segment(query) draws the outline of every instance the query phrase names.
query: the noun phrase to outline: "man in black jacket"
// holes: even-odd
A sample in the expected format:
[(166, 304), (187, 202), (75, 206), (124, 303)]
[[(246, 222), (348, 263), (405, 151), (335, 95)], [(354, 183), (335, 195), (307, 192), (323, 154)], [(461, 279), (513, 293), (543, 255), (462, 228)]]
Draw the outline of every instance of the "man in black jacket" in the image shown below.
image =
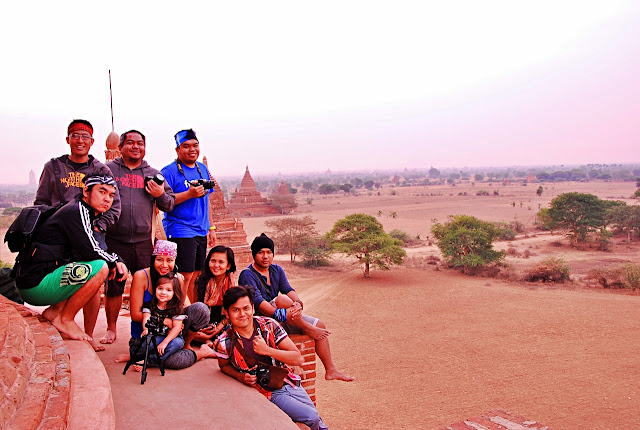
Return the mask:
[(86, 303), (94, 297), (106, 279), (116, 277), (116, 270), (120, 279), (124, 279), (128, 272), (126, 266), (116, 254), (111, 254), (102, 249), (93, 234), (93, 219), (110, 209), (116, 192), (116, 184), (112, 176), (85, 175), (82, 195), (61, 208), (40, 226), (30, 247), (17, 256), (15, 267), (16, 284), (23, 299), (28, 303), (39, 306), (51, 305), (42, 313), (59, 331), (72, 339), (92, 341), (90, 334), (84, 332), (74, 321), (75, 315)]

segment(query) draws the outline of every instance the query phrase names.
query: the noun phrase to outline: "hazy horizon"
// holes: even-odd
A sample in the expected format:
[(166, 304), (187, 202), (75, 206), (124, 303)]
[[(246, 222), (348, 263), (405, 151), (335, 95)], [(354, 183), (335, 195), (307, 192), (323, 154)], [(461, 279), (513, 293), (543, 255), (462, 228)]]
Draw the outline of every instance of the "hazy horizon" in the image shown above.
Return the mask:
[(640, 130), (640, 55), (640, 4), (630, 1), (542, 1), (533, 6), (503, 0), (486, 2), (398, 2), (388, 6), (364, 2), (301, 4), (297, 2), (230, 4), (222, 2), (201, 2), (169, 8), (146, 2), (131, 4), (115, 0), (107, 6), (82, 3), (42, 4), (34, 15), (27, 3), (2, 6), (6, 16), (13, 17), (0, 30), (5, 40), (14, 40), (4, 50), (10, 65), (0, 69), (0, 126), (3, 157), (0, 163), (0, 183), (27, 183), (29, 169), (39, 178), (43, 164), (49, 159), (69, 152), (65, 139), (67, 124), (74, 118), (88, 119), (95, 127), (92, 155), (104, 161), (105, 140), (111, 129), (108, 70), (112, 71), (115, 132), (138, 129), (147, 135), (147, 162), (160, 169), (175, 158), (173, 135), (182, 128), (195, 128), (214, 177), (242, 176), (247, 164), (253, 176), (332, 171), (492, 166), (626, 164), (640, 161), (635, 151)]

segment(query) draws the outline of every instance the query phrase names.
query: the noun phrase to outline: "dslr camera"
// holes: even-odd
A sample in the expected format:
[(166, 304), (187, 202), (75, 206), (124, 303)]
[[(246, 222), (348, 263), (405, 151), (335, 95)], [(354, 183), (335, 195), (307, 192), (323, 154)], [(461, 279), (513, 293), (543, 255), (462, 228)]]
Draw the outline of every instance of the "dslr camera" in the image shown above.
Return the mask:
[(165, 180), (164, 176), (160, 173), (158, 173), (152, 176), (145, 176), (144, 179), (144, 186), (146, 187), (148, 182), (150, 181), (154, 181), (157, 185), (162, 185)]
[(194, 180), (190, 181), (190, 184), (195, 187), (198, 186), (203, 186), (204, 189), (213, 189), (215, 186), (215, 182), (214, 180), (196, 179), (198, 180)]
[(159, 317), (155, 316), (152, 315), (146, 323), (145, 326), (148, 330), (149, 334), (156, 335), (158, 335), (161, 330), (163, 326), (163, 322), (161, 321)]
[(257, 377), (257, 383), (262, 387), (267, 387), (269, 383), (271, 377), (270, 373), (269, 368), (264, 366), (259, 365), (254, 369), (250, 370), (249, 373)]

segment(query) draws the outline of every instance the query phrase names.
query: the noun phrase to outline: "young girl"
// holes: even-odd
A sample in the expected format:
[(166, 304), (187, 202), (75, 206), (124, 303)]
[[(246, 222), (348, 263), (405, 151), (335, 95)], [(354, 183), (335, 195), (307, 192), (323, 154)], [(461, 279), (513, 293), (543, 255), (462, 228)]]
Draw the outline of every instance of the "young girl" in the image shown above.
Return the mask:
[(172, 271), (159, 278), (155, 287), (153, 298), (143, 304), (142, 309), (143, 316), (142, 321), (142, 336), (146, 335), (148, 331), (146, 324), (152, 316), (158, 317), (160, 324), (156, 338), (158, 351), (163, 361), (173, 353), (182, 349), (184, 345), (184, 341), (181, 334), (183, 326), (183, 320), (187, 317), (183, 313), (183, 306), (184, 300), (182, 290), (179, 279)]
[(232, 275), (236, 270), (235, 260), (233, 250), (227, 246), (218, 245), (211, 249), (206, 259), (200, 275), (196, 280), (198, 301), (205, 303), (210, 308), (210, 325), (198, 333), (195, 339), (208, 344), (220, 334), (228, 323), (227, 318), (222, 308), (222, 298), (224, 294), (230, 287), (234, 286), (234, 281)]

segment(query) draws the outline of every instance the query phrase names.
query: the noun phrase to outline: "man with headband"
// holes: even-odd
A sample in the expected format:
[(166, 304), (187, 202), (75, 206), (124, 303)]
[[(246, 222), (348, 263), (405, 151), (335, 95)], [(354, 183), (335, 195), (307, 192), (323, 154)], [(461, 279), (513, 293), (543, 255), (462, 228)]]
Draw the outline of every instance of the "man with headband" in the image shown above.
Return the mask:
[(129, 271), (117, 255), (106, 252), (100, 245), (92, 233), (93, 223), (97, 217), (111, 208), (116, 192), (116, 184), (113, 177), (96, 174), (84, 176), (84, 185), (81, 195), (61, 208), (39, 227), (29, 248), (18, 255), (14, 268), (16, 284), (24, 301), (37, 306), (51, 305), (41, 313), (57, 330), (73, 339), (92, 341), (91, 335), (94, 327), (85, 327), (85, 332), (73, 321), (77, 312), (98, 293), (100, 286), (109, 278), (125, 279)]
[(354, 381), (353, 377), (349, 376), (338, 370), (333, 362), (328, 337), (330, 333), (323, 322), (317, 318), (303, 315), (303, 303), (289, 283), (283, 268), (273, 263), (274, 253), (274, 241), (263, 233), (254, 239), (251, 245), (251, 251), (255, 261), (240, 273), (238, 285), (251, 287), (255, 290), (254, 303), (256, 314), (270, 317), (278, 321), (289, 334), (305, 334), (315, 339), (315, 351), (325, 367), (325, 379), (330, 380)]
[[(42, 205), (57, 206), (65, 204), (73, 200), (82, 193), (84, 185), (83, 178), (92, 173), (98, 173), (104, 176), (113, 176), (109, 168), (88, 153), (94, 142), (93, 135), (93, 128), (90, 122), (82, 119), (75, 119), (68, 126), (66, 141), (70, 148), (70, 154), (50, 159), (44, 166), (35, 198), (34, 205)], [(113, 203), (110, 209), (94, 218), (92, 228), (96, 238), (104, 249), (106, 249), (105, 236), (106, 229), (118, 220), (120, 213), (120, 199), (118, 190), (116, 189)], [(98, 293), (92, 300), (88, 301), (83, 311), (85, 329), (92, 333), (96, 323), (100, 305), (100, 297)], [(92, 341), (92, 345), (96, 351), (104, 350), (104, 347)]]
[(208, 194), (214, 191), (207, 167), (197, 161), (200, 153), (199, 142), (193, 129), (179, 131), (175, 136), (175, 140), (177, 159), (162, 169), (165, 179), (174, 192), (176, 197), (174, 209), (166, 214), (163, 220), (163, 225), (168, 239), (178, 244), (178, 255), (176, 262), (179, 271), (184, 277), (185, 296), (192, 302), (197, 301), (194, 284), (206, 259), (207, 246), (211, 247), (215, 246), (215, 229), (210, 221), (209, 202)]

